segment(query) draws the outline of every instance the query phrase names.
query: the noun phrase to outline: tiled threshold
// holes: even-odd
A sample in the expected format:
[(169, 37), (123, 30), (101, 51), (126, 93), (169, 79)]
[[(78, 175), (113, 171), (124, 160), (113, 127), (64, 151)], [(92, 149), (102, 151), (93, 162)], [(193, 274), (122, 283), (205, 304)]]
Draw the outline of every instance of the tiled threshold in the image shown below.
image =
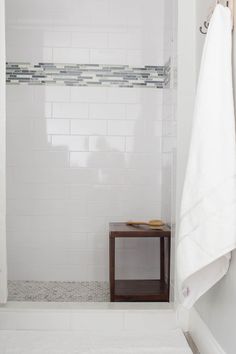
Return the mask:
[(8, 302), (6, 305), (0, 306), (0, 330), (59, 330), (68, 331), (72, 330), (87, 331), (120, 331), (120, 332), (133, 330), (150, 331), (155, 332), (173, 330), (178, 328), (175, 312), (170, 304), (166, 303), (68, 303), (18, 302)]
[[(18, 350), (21, 349), (24, 354), (46, 354), (50, 353), (71, 354), (85, 354), (89, 353), (108, 354), (146, 354), (150, 353), (189, 354), (198, 352), (191, 351), (182, 332), (178, 327), (175, 312), (171, 304), (167, 303), (104, 303), (44, 302), (9, 302), (5, 305), (0, 306), (0, 352), (5, 354), (1, 347), (5, 342), (6, 353), (15, 351), (13, 345), (19, 345)], [(36, 342), (40, 348), (49, 348), (49, 352), (43, 350), (37, 351), (33, 346)]]

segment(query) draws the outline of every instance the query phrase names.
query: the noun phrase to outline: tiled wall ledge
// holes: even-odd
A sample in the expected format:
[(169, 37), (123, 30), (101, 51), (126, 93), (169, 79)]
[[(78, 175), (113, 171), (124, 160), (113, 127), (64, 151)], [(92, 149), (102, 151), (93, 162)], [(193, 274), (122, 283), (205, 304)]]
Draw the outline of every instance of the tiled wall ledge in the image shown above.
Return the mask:
[(64, 64), (44, 63), (34, 64), (18, 62), (8, 62), (6, 65), (6, 83), (16, 85), (20, 84), (39, 85), (55, 85), (78, 86), (124, 87), (164, 88), (168, 86), (169, 80), (170, 62), (163, 66), (154, 66), (132, 67), (128, 65), (114, 65), (92, 64)]

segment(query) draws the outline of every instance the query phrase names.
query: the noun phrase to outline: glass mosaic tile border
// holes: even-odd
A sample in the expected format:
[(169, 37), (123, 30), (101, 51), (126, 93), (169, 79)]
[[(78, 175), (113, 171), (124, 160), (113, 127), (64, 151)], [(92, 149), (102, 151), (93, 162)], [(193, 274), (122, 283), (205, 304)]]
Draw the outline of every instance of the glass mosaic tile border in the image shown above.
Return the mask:
[(6, 83), (12, 85), (26, 84), (33, 85), (55, 85), (78, 86), (123, 87), (127, 87), (164, 88), (168, 86), (170, 74), (170, 62), (163, 66), (150, 66), (134, 67), (127, 65), (83, 64), (66, 64), (44, 63), (33, 64), (20, 62), (6, 62)]

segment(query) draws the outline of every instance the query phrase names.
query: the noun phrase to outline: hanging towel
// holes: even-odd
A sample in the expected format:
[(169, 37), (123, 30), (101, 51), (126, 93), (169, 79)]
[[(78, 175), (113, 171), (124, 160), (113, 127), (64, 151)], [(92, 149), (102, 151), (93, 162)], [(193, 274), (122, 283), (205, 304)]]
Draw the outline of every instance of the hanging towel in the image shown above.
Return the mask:
[(231, 59), (232, 45), (232, 23), (230, 9), (221, 5), (217, 5), (212, 16), (203, 52), (202, 60), (195, 106), (192, 135), (183, 191), (180, 215), (177, 249), (177, 279), (181, 303), (188, 308), (192, 307), (196, 300), (225, 275), (228, 269), (230, 260), (230, 252), (236, 248), (236, 159), (235, 126), (232, 78), (232, 63)]

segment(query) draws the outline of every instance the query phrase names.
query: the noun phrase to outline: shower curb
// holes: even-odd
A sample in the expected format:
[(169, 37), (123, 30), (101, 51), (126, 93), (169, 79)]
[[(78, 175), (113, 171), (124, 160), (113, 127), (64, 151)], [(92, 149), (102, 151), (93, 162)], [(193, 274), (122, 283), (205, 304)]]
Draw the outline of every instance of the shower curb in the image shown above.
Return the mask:
[(133, 331), (160, 332), (177, 329), (179, 327), (177, 323), (175, 311), (170, 304), (144, 303), (112, 303), (83, 303), (79, 304), (73, 303), (37, 303), (15, 302), (10, 302), (0, 307), (0, 330), (44, 330), (48, 331), (52, 330), (73, 331), (87, 331), (116, 332)]

